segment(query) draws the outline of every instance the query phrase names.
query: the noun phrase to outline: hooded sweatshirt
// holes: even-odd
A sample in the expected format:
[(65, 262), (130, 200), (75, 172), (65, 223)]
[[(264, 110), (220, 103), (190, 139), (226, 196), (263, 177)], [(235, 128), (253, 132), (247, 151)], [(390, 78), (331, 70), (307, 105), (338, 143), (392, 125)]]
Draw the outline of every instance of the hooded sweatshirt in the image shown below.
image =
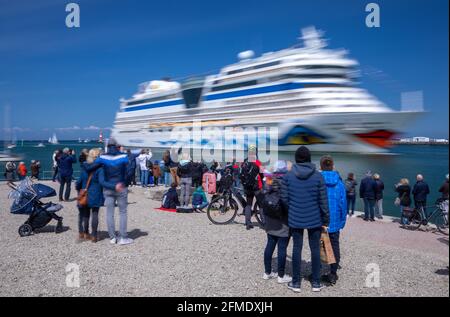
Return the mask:
[(338, 172), (332, 171), (323, 171), (322, 174), (327, 188), (327, 192), (329, 211), (330, 214), (329, 233), (333, 233), (338, 232), (343, 229), (346, 223), (347, 215), (347, 210), (346, 193), (345, 186), (342, 181), (340, 176)]
[(193, 168), (192, 164), (190, 160), (181, 160), (178, 167), (177, 174), (180, 178), (192, 178), (192, 174)]
[(311, 163), (301, 163), (293, 166), (292, 170), (286, 174), (282, 181), (281, 196), (283, 202), (288, 208), (288, 223), (290, 228), (301, 229), (311, 229), (329, 225), (329, 215), (327, 193), (326, 185), (322, 176), (316, 169), (315, 165)]

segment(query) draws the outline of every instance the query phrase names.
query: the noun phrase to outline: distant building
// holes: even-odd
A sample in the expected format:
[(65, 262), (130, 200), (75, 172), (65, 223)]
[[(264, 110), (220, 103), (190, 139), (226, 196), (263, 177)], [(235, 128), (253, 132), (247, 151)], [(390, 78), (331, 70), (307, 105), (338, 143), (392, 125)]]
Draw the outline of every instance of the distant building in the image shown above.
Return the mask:
[(413, 142), (424, 143), (428, 143), (430, 142), (430, 138), (426, 137), (413, 137), (413, 141), (412, 139)]
[(448, 139), (435, 139), (434, 142), (439, 143), (447, 143), (448, 145), (449, 141)]

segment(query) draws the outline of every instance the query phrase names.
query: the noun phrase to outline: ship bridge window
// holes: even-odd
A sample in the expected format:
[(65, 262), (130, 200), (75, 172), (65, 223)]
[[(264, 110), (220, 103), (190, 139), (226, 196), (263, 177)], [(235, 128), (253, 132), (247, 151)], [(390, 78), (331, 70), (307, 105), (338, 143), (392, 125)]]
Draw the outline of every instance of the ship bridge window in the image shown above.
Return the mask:
[(239, 74), (237, 73), (245, 72), (250, 70), (254, 70), (263, 68), (275, 66), (281, 64), (281, 61), (273, 61), (275, 62), (271, 62), (257, 65), (249, 67), (233, 70), (226, 73), (228, 75)]
[(300, 66), (297, 68), (308, 69), (344, 69), (348, 69), (352, 67), (343, 66), (339, 65), (303, 65), (305, 66)]
[(231, 89), (256, 85), (258, 84), (257, 80), (252, 80), (250, 81), (236, 83), (225, 85), (220, 86), (212, 87), (211, 91), (215, 92), (218, 91), (226, 90)]

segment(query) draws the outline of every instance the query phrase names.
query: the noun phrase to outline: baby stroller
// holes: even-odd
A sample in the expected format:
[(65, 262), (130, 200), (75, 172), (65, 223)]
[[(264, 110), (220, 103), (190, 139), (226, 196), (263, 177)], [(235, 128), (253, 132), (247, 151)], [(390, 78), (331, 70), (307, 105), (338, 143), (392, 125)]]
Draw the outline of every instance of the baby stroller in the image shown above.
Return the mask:
[(14, 201), (10, 209), (12, 214), (20, 214), (29, 215), (28, 219), (24, 224), (19, 227), (18, 232), (21, 237), (29, 236), (33, 233), (35, 229), (43, 228), (53, 219), (57, 221), (57, 225), (55, 229), (55, 233), (59, 233), (62, 232), (62, 222), (63, 218), (56, 215), (57, 212), (64, 208), (61, 205), (50, 202), (45, 204), (39, 200), (42, 198), (57, 196), (54, 189), (45, 185), (36, 183), (35, 185), (29, 178), (25, 178), (19, 185), (9, 184), (9, 186), (12, 190), (8, 197)]

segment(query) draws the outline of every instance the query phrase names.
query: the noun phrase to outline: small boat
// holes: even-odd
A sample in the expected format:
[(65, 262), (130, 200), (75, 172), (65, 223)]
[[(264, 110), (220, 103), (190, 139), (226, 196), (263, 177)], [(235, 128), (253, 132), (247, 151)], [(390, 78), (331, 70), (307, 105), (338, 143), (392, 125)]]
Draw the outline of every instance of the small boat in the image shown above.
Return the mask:
[(92, 141), (90, 139), (86, 139), (85, 138), (84, 143), (88, 143)]
[(81, 138), (78, 138), (78, 143), (82, 143), (83, 142)]
[(9, 144), (8, 146), (7, 144), (7, 149), (13, 149), (17, 147), (17, 145), (15, 144)]
[(41, 141), (39, 144), (34, 147), (38, 148), (42, 148), (45, 147), (45, 146)]
[(53, 144), (59, 144), (58, 140), (56, 136), (56, 134), (52, 134), (54, 135), (50, 138), (49, 137), (48, 143)]

